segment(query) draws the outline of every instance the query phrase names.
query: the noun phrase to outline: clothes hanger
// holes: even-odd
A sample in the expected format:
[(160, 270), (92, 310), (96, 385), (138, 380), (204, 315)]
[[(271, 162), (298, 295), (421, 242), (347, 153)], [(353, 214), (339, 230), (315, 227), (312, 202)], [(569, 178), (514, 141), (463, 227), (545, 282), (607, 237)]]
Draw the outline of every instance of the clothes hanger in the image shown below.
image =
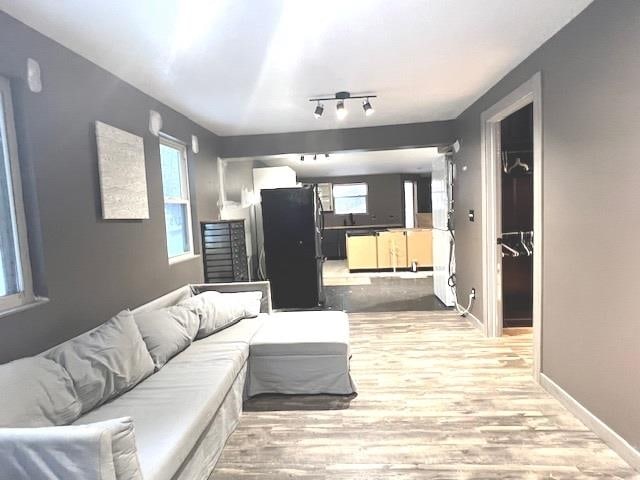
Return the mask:
[[(509, 252), (512, 254), (510, 255), (514, 257), (518, 257), (520, 256), (520, 252), (519, 252), (508, 245), (504, 243), (501, 243), (501, 246)], [(502, 255), (503, 257), (506, 256), (504, 251), (503, 250)]]
[(505, 174), (508, 174), (508, 159), (507, 152), (503, 151), (502, 153), (501, 151), (502, 162), (503, 170)]
[(526, 232), (522, 231), (520, 233), (520, 242), (525, 251), (527, 256), (531, 256), (532, 255), (532, 251), (528, 246), (525, 241), (525, 233)]
[(509, 174), (516, 168), (520, 167), (524, 169), (526, 171), (524, 172), (529, 172), (530, 168), (529, 166), (521, 161), (520, 157), (517, 157), (516, 160), (512, 166), (508, 168), (507, 172), (505, 173)]

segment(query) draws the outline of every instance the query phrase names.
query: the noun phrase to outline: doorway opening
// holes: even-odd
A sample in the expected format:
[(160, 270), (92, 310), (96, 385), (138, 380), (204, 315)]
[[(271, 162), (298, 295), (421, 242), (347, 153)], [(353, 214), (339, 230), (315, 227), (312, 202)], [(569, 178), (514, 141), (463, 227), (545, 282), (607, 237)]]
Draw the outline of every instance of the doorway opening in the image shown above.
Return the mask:
[(404, 180), (404, 196), (405, 228), (415, 228), (417, 209), (417, 182), (414, 180)]
[[(287, 251), (287, 239), (280, 238), (271, 243), (265, 242), (265, 200), (271, 190), (314, 187), (316, 195), (315, 237), (320, 239), (319, 249), (312, 257), (321, 263), (323, 308), (356, 312), (422, 311), (441, 310), (451, 306), (434, 285), (445, 285), (450, 276), (449, 265), (450, 238), (446, 223), (449, 200), (444, 195), (445, 156), (434, 146), (401, 149), (364, 151), (321, 152), (224, 159), (221, 171), (221, 217), (228, 220), (242, 220), (249, 231), (246, 235), (248, 263), (254, 279), (267, 279), (274, 283), (279, 281), (274, 274), (274, 258), (279, 251)], [(281, 238), (286, 227), (298, 224), (288, 212), (275, 220), (268, 219), (271, 225), (279, 225), (275, 231)], [(291, 272), (281, 283), (296, 277), (300, 272)], [(288, 236), (293, 238), (299, 233), (294, 229)], [(434, 196), (432, 185), (435, 181), (438, 187)], [(285, 212), (285, 205), (275, 215)], [(280, 308), (291, 308), (283, 304)]]
[(533, 376), (538, 381), (540, 373), (542, 290), (542, 144), (541, 80), (538, 73), (481, 115), (482, 135), (483, 283), (486, 300), (484, 306), (485, 334), (491, 338), (513, 333), (502, 328), (530, 328), (533, 341)]

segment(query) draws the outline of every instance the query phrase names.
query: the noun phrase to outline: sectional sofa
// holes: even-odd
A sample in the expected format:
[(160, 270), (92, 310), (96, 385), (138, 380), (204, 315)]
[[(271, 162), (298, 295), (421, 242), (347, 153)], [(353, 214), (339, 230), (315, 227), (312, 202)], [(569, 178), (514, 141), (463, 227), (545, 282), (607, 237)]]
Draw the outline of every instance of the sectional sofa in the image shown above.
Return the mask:
[[(34, 357), (0, 365), (0, 477), (15, 479), (58, 478), (92, 480), (196, 480), (209, 478), (227, 440), (238, 424), (244, 399), (262, 393), (351, 395), (357, 391), (349, 371), (349, 320), (344, 312), (272, 312), (269, 282), (248, 282), (244, 283), (188, 285), (133, 310), (123, 312), (97, 328)], [(210, 308), (216, 317), (237, 317), (227, 325), (206, 324), (204, 309)], [(214, 308), (202, 298), (215, 298)]]

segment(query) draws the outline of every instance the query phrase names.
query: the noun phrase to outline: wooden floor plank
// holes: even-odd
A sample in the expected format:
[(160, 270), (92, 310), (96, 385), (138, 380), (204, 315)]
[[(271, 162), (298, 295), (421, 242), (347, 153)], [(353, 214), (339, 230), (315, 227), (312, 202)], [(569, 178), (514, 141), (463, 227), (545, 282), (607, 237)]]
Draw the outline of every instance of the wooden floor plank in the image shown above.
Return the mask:
[(358, 385), (359, 395), (354, 399), (326, 396), (262, 396), (247, 402), (239, 427), (231, 436), (213, 475), (217, 480), (278, 479), (493, 479), (639, 479), (639, 475), (531, 379), (531, 329), (513, 329), (498, 339), (486, 339), (465, 320), (448, 312), (395, 312), (385, 313), (351, 314), (352, 374)]

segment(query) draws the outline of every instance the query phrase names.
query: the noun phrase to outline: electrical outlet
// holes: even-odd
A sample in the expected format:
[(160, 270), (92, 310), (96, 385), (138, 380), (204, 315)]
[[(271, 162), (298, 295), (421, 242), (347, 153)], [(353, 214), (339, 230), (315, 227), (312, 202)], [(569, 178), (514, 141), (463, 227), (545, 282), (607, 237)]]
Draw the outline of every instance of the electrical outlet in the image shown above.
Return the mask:
[(472, 288), (471, 291), (471, 298), (474, 299), (476, 298), (476, 292), (475, 288)]

